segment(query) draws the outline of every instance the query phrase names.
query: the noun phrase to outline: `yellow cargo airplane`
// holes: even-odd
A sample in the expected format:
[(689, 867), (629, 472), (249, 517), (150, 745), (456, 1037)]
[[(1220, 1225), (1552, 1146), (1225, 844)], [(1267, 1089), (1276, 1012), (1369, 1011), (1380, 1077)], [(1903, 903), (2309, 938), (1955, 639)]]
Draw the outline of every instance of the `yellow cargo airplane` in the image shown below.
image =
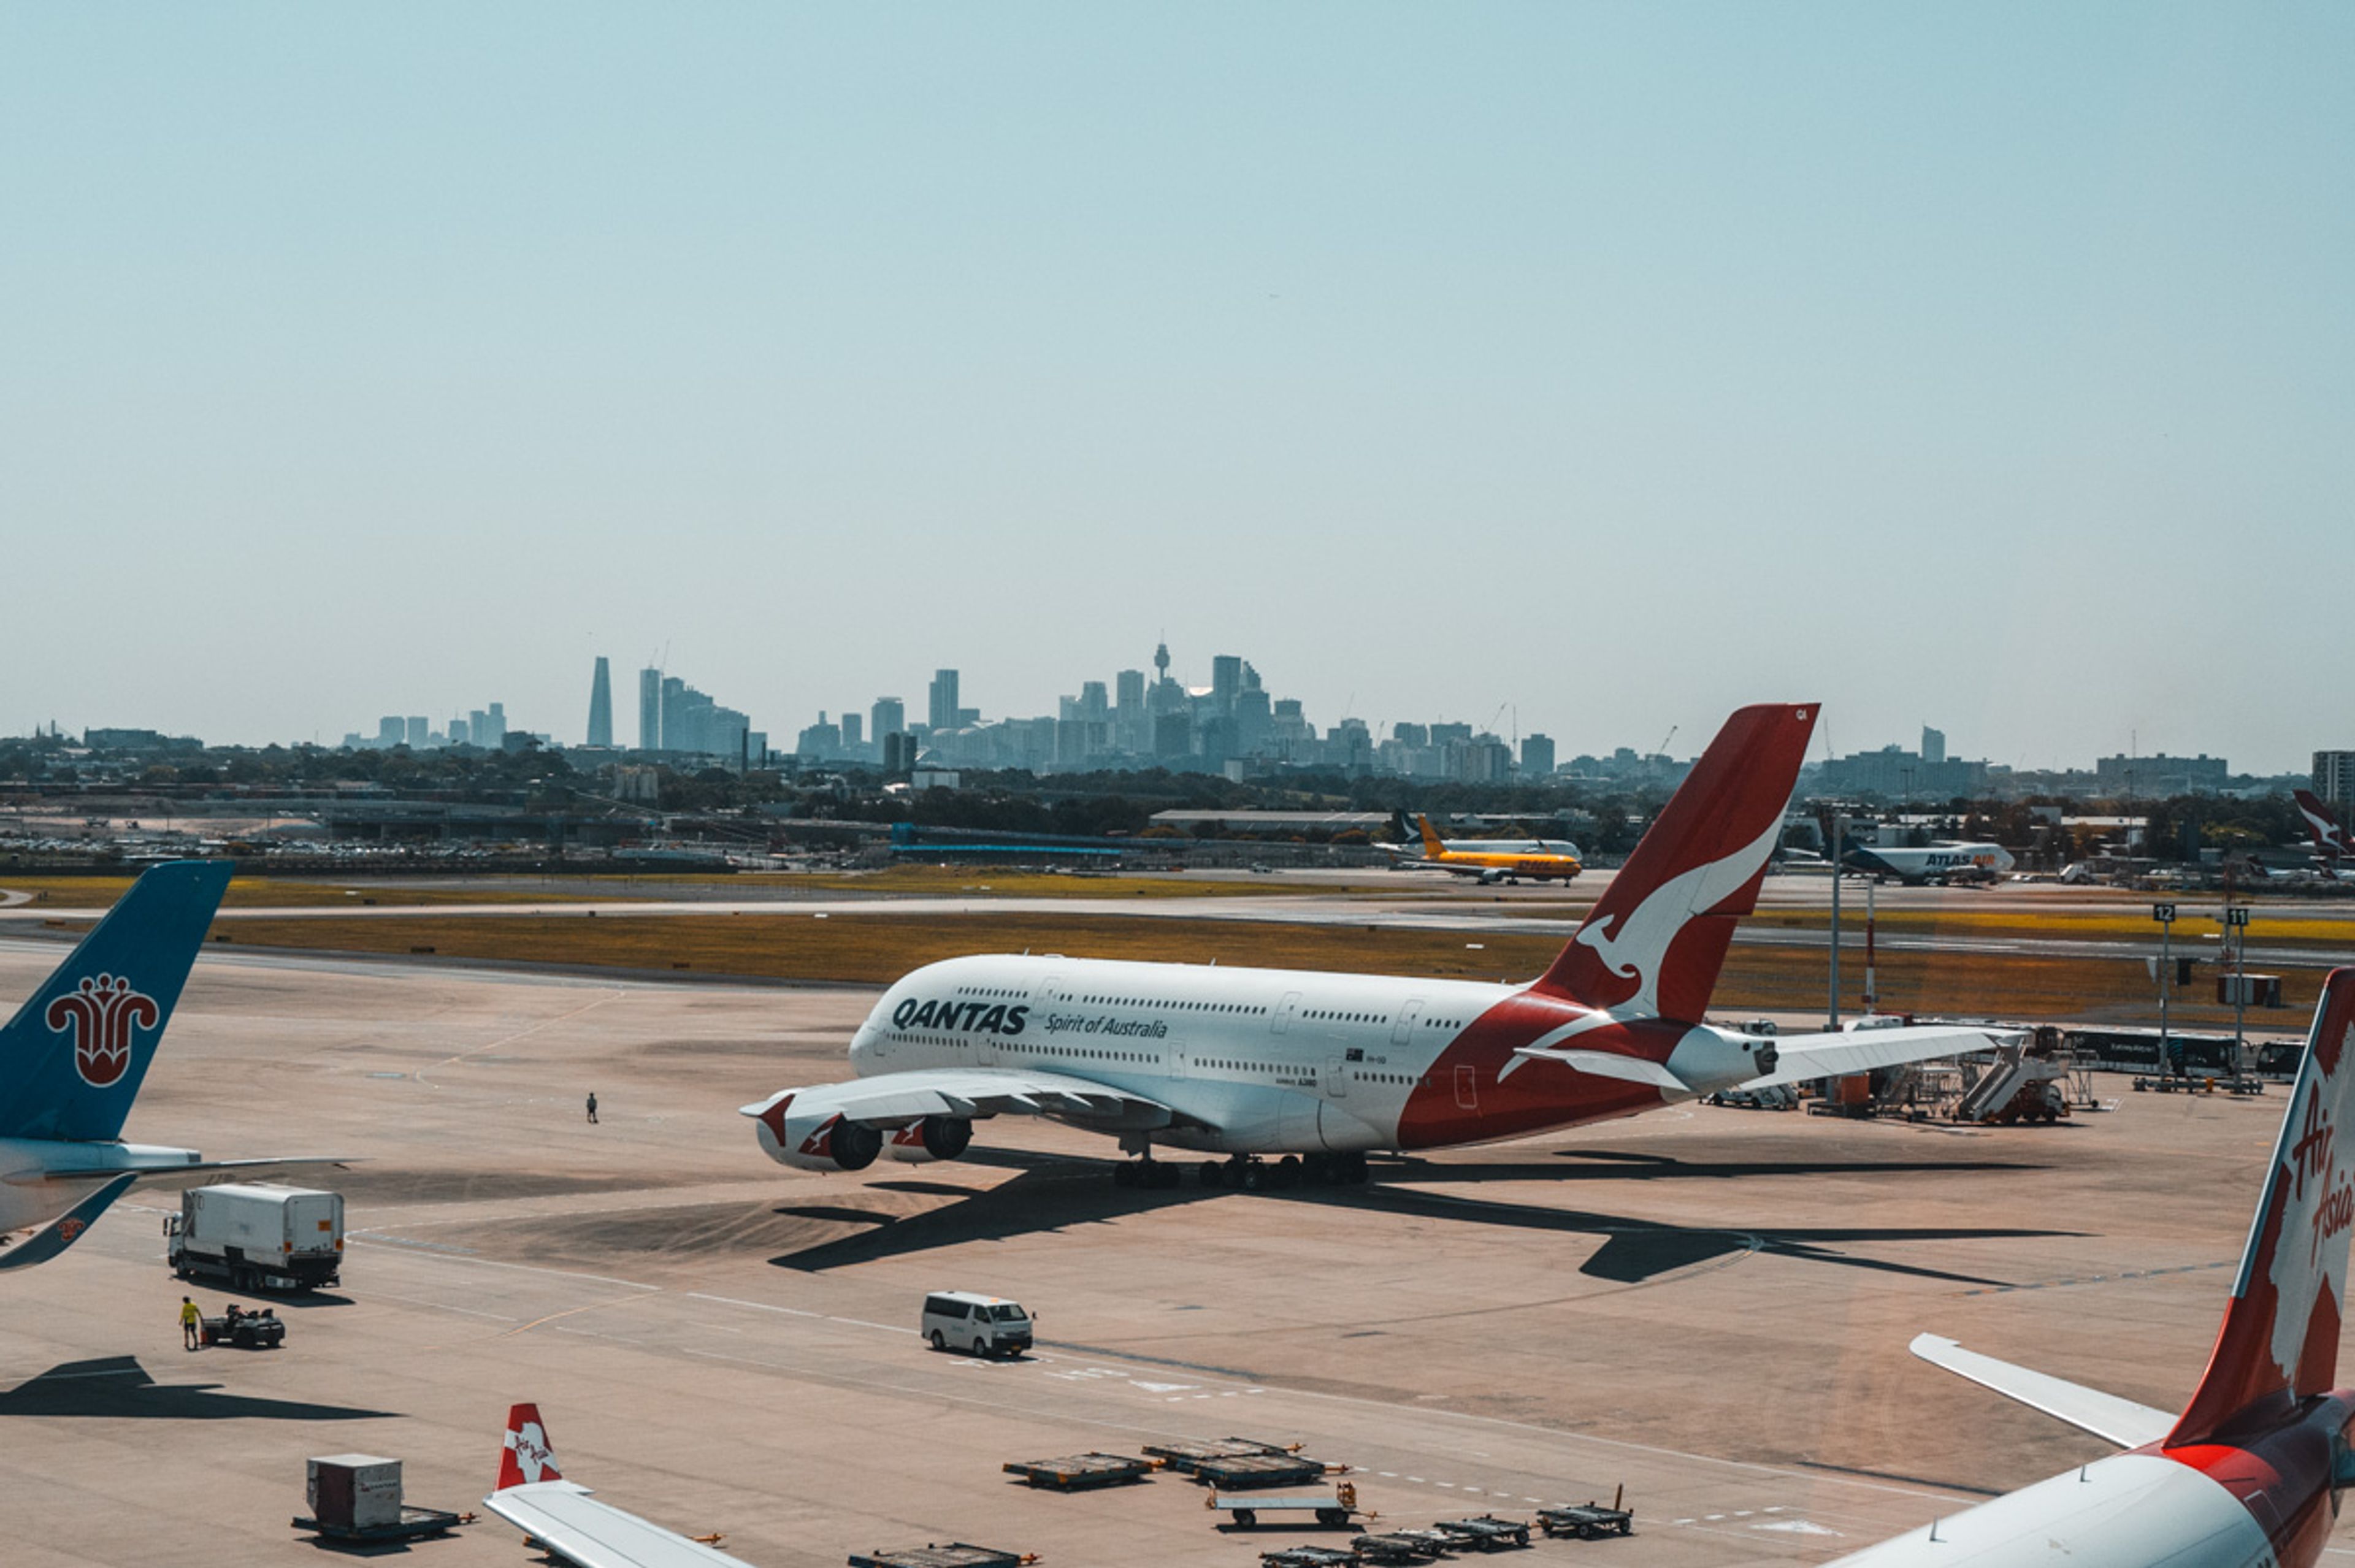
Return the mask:
[[(1476, 877), (1484, 883), (1553, 879), (1567, 882), (1584, 869), (1577, 846), (1566, 841), (1534, 839), (1487, 839), (1447, 841), (1441, 838), (1425, 816), (1414, 817), (1421, 837), (1421, 858), (1400, 860), (1400, 869), (1440, 869), (1457, 875)], [(1410, 855), (1409, 846), (1391, 846), (1393, 854)]]

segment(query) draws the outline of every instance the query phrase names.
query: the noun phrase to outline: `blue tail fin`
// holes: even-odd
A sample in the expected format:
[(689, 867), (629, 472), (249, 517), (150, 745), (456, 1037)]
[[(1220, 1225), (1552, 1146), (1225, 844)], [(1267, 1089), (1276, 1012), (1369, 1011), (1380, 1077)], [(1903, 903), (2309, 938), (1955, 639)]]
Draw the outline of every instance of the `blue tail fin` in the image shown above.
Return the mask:
[(178, 861), (155, 866), (144, 874), (0, 1031), (0, 1136), (80, 1141), (112, 1139), (119, 1135), (233, 870), (224, 862)]

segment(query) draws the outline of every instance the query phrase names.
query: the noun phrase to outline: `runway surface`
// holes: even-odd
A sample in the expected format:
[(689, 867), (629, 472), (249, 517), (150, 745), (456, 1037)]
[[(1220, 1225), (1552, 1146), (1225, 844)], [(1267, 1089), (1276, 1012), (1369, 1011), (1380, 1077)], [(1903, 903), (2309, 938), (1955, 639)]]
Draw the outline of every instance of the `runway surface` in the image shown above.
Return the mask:
[[(2118, 1110), (2054, 1129), (1941, 1129), (1700, 1109), (1380, 1168), (1372, 1187), (1260, 1195), (1114, 1189), (1098, 1139), (1014, 1120), (985, 1125), (972, 1161), (816, 1177), (769, 1164), (733, 1107), (786, 1084), (833, 1076), (868, 991), (646, 984), (210, 952), (198, 967), (127, 1135), (227, 1155), (342, 1153), (353, 1238), (343, 1290), (283, 1310), (292, 1330), (280, 1353), (181, 1352), (158, 1231), (169, 1192), (140, 1191), (59, 1261), (0, 1280), (0, 1531), (12, 1565), (315, 1563), (293, 1531), (306, 1456), (359, 1450), (402, 1457), (413, 1502), (474, 1508), (492, 1476), (506, 1405), (537, 1399), (573, 1477), (758, 1563), (838, 1564), (849, 1552), (960, 1538), (1037, 1552), (1053, 1564), (1230, 1564), (1316, 1531), (1224, 1532), (1179, 1478), (1071, 1497), (1029, 1491), (999, 1464), (1177, 1435), (1259, 1435), (1353, 1467), (1364, 1503), (1398, 1523), (1604, 1496), (1624, 1482), (1639, 1514), (1636, 1542), (1532, 1549), (1667, 1566), (1816, 1562), (2102, 1453), (2101, 1445), (1911, 1360), (1902, 1347), (1922, 1328), (2158, 1405), (2179, 1402), (2206, 1356), (2281, 1104), (2120, 1096)], [(1039, 1313), (1040, 1352), (1003, 1366), (931, 1354), (912, 1333), (922, 1295), (944, 1286), (1016, 1296)], [(450, 1563), (528, 1562), (516, 1533), (493, 1520), (416, 1552)], [(0, 997), (22, 997), (55, 956), (48, 944), (0, 943)]]

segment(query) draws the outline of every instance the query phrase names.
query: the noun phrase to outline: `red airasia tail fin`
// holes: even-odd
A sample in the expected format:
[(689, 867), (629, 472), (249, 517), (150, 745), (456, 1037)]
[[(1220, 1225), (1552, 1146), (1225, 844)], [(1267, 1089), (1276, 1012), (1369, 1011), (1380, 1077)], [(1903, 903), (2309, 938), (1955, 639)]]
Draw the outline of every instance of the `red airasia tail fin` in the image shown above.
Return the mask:
[(2335, 1381), (2348, 1267), (2350, 1225), (2355, 1225), (2355, 968), (2339, 968), (2326, 982), (2221, 1331), (2201, 1382), (2164, 1445), (2171, 1448), (2207, 1441), (2247, 1423), (2286, 1415), (2296, 1401), (2329, 1392)]
[(511, 1407), (495, 1491), (503, 1491), (519, 1485), (562, 1479), (536, 1403), (519, 1403)]
[(1757, 890), (1773, 854), (1818, 710), (1817, 704), (1745, 707), (1729, 719), (1561, 955), (1532, 989), (1623, 1014), (1698, 1022), (1704, 1013), (1737, 921), (1753, 909)]

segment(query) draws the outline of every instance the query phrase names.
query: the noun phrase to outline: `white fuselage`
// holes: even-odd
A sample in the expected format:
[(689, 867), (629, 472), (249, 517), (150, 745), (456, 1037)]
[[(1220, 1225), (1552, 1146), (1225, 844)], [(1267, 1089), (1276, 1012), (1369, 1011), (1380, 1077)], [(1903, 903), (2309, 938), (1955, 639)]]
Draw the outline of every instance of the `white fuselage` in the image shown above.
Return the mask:
[(2247, 1507), (2221, 1483), (2198, 1468), (2156, 1454), (2133, 1452), (2103, 1459), (1942, 1519), (1935, 1523), (1837, 1560), (1829, 1568), (2273, 1568), (2277, 1559), (2272, 1543)]
[(2000, 846), (1991, 843), (1949, 843), (1923, 847), (1860, 846), (1851, 848), (1842, 859), (1849, 869), (1896, 876), (1906, 881), (1935, 880), (1953, 876), (2004, 874), (2013, 870), (2017, 859)]
[[(1524, 986), (1348, 974), (999, 955), (947, 960), (913, 971), (890, 987), (853, 1036), (849, 1057), (860, 1078), (941, 1068), (1021, 1068), (1087, 1079), (1165, 1104), (1188, 1122), (1154, 1132), (1155, 1141), (1188, 1148), (1234, 1153), (1368, 1150), (1423, 1146), (1413, 1125), (1418, 1112), (1455, 1123), (1502, 1101), (1494, 1069), (1441, 1061), (1490, 1009), (1523, 995)], [(1688, 1030), (1671, 1062), (1698, 1093), (1757, 1075), (1758, 1068), (1736, 1038), (1701, 1028)], [(1565, 1070), (1544, 1064), (1529, 1070), (1531, 1082)], [(1487, 1136), (1512, 1136), (1530, 1129), (1517, 1123)], [(1567, 1107), (1558, 1123), (1582, 1119)]]
[(131, 1144), (0, 1138), (0, 1234), (46, 1223), (65, 1213), (108, 1178), (130, 1171), (167, 1170), (197, 1163), (202, 1157), (195, 1150)]

